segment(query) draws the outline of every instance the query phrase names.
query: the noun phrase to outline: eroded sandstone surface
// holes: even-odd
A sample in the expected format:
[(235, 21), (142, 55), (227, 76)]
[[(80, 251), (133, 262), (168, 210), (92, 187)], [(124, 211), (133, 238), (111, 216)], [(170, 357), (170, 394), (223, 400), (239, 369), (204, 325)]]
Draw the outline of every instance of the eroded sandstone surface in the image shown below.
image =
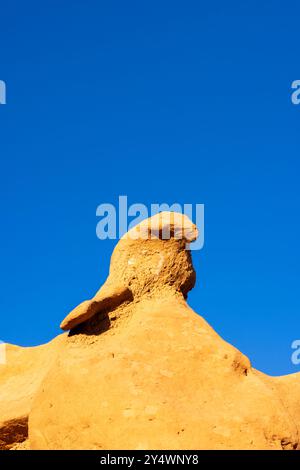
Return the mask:
[(112, 256), (108, 279), (95, 296), (76, 307), (62, 322), (61, 328), (70, 331), (57, 337), (49, 344), (35, 348), (20, 348), (9, 345), (7, 364), (0, 367), (0, 448), (5, 449), (279, 449), (300, 449), (300, 374), (273, 378), (253, 369), (248, 358), (221, 338), (186, 302), (189, 290), (193, 288), (196, 279), (188, 244), (197, 238), (197, 228), (185, 217), (180, 214), (162, 213), (132, 229), (117, 244)]

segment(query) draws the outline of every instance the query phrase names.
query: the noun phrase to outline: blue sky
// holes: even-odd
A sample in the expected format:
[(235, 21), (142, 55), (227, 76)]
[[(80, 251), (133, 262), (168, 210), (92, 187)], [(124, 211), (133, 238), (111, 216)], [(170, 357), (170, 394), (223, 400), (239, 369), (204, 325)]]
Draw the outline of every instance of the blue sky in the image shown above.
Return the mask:
[(300, 367), (291, 363), (291, 342), (300, 338), (299, 318), (300, 308), (299, 141), (300, 107), (291, 104), (291, 82), (299, 78), (299, 4), (274, 1), (230, 2), (168, 1), (29, 1), (9, 1), (1, 4), (1, 45), (0, 78), (7, 83), (7, 105), (0, 106), (1, 164), (0, 300), (1, 324), (0, 337), (3, 341), (24, 345), (35, 345), (49, 340), (58, 333), (60, 320), (79, 302), (91, 296), (106, 278), (113, 241), (99, 241), (96, 236), (96, 207), (102, 203), (117, 203), (119, 195), (127, 194), (129, 203), (205, 203), (205, 249), (193, 253), (198, 276), (197, 285), (189, 298), (190, 303), (223, 337), (250, 357), (254, 366), (270, 374), (280, 374), (300, 371)]

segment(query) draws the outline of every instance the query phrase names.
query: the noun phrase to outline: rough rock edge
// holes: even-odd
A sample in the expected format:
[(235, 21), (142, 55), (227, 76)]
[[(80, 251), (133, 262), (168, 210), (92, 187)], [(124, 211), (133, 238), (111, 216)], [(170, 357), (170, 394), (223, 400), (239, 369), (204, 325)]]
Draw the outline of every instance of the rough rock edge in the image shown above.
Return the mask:
[(18, 418), (5, 422), (0, 429), (0, 450), (8, 450), (12, 449), (16, 446), (21, 444), (28, 439), (28, 416)]

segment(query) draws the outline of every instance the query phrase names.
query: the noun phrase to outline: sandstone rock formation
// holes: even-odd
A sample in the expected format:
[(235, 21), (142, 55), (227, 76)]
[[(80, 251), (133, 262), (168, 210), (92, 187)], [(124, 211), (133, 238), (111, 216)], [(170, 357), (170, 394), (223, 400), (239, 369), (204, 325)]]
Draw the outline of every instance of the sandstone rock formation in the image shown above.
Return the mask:
[(42, 346), (30, 348), (23, 348), (11, 345), (7, 345), (6, 350), (6, 365), (0, 365), (0, 449), (9, 449), (27, 439), (28, 435), (28, 417), (32, 404), (33, 398), (37, 392), (43, 379), (55, 358), (63, 339), (61, 335), (50, 343)]
[(194, 286), (195, 276), (188, 244), (197, 237), (197, 229), (185, 216), (163, 213), (135, 227), (121, 239), (113, 252), (108, 280), (96, 295), (73, 310), (62, 323), (62, 329), (71, 329), (47, 345), (32, 349), (9, 347), (7, 366), (0, 366), (0, 448), (61, 449), (300, 449), (300, 373), (275, 379), (253, 369), (248, 358), (221, 338), (207, 323), (186, 304), (187, 292)]

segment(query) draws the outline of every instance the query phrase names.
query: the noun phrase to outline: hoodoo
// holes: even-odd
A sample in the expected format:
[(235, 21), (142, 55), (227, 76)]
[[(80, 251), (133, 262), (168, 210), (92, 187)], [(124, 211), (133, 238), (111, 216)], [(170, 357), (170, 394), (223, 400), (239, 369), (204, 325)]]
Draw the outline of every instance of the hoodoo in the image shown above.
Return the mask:
[(35, 348), (9, 347), (7, 364), (0, 367), (0, 448), (57, 449), (276, 449), (300, 449), (300, 374), (274, 378), (255, 370), (247, 357), (225, 341), (197, 314), (186, 303), (188, 292), (194, 287), (196, 277), (188, 244), (197, 238), (197, 228), (186, 216), (174, 213), (162, 213), (144, 221), (121, 238), (112, 255), (108, 278), (96, 295), (72, 310), (60, 326), (68, 332), (55, 338), (50, 344)]

